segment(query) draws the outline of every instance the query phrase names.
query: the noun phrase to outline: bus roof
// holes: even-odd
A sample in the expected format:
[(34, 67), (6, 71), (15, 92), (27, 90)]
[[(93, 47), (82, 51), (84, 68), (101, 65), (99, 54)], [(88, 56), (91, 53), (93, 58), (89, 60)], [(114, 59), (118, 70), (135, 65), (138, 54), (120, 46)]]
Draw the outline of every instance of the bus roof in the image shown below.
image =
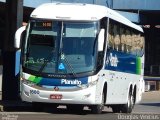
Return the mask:
[(30, 17), (32, 18), (49, 19), (65, 20), (69, 20), (86, 21), (95, 21), (99, 20), (104, 17), (108, 17), (113, 19), (117, 21), (127, 25), (128, 26), (132, 27), (142, 32), (143, 32), (142, 28), (137, 25), (134, 24), (130, 21), (115, 11), (108, 8), (104, 6), (90, 4), (76, 3), (45, 3), (47, 4), (43, 4), (38, 7), (32, 12)]

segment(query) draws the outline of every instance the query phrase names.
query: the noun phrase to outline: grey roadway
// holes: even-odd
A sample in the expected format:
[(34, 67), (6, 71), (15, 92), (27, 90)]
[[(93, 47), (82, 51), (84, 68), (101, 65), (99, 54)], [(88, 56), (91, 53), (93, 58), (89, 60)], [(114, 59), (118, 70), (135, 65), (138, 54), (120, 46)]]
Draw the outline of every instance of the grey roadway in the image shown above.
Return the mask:
[(109, 108), (105, 107), (105, 109), (102, 114), (99, 115), (95, 115), (90, 112), (86, 107), (83, 113), (76, 113), (67, 111), (65, 107), (63, 106), (62, 106), (55, 110), (51, 109), (46, 109), (42, 112), (35, 112), (30, 109), (23, 109), (19, 110), (15, 108), (15, 110), (0, 112), (0, 120), (153, 120), (160, 120), (160, 91), (154, 91), (150, 92), (145, 92), (143, 95), (143, 97), (142, 102), (134, 107), (132, 114), (128, 114), (112, 113), (112, 110)]

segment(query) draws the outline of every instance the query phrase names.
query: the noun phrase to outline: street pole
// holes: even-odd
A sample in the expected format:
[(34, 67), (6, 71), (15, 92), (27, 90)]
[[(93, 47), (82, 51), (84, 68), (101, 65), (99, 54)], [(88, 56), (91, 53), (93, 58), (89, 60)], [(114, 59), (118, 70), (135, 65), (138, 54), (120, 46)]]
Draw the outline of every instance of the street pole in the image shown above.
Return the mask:
[(3, 55), (3, 69), (2, 86), (2, 100), (18, 100), (19, 98), (19, 73), (17, 74), (15, 74), (15, 67), (16, 59), (15, 55), (16, 51), (14, 47), (14, 36), (17, 29), (22, 26), (23, 18), (23, 0), (6, 0), (6, 20), (5, 39), (4, 39), (2, 51)]

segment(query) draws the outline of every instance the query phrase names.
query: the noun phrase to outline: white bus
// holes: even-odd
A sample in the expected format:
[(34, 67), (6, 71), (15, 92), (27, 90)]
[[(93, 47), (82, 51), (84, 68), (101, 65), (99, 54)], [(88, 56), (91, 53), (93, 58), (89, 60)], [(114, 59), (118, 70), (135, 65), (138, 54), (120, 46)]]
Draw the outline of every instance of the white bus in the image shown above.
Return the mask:
[(32, 102), (34, 107), (40, 109), (46, 104), (52, 104), (56, 106), (61, 105), (66, 105), (67, 109), (78, 110), (83, 110), (84, 106), (88, 106), (94, 114), (100, 114), (105, 106), (111, 107), (114, 112), (130, 113), (132, 111), (134, 104), (139, 102), (141, 99), (144, 86), (143, 76), (144, 68), (144, 40), (142, 28), (134, 24), (127, 19), (116, 12), (106, 7), (97, 5), (85, 4), (57, 3), (47, 3), (36, 8), (31, 14), (27, 27), (22, 27), (18, 29), (15, 35), (15, 47), (18, 48), (21, 53), (21, 81), (20, 79), (21, 87), (21, 97), (23, 101)]

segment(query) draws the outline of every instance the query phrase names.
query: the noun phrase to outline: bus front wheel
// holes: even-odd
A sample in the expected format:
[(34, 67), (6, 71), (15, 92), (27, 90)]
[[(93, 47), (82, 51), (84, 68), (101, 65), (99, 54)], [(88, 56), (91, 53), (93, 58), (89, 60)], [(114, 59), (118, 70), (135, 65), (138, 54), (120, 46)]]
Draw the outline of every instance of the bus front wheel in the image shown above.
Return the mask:
[(101, 104), (91, 106), (91, 112), (94, 114), (101, 114), (103, 109), (104, 109), (104, 105), (105, 101), (104, 93), (103, 92), (102, 97)]

